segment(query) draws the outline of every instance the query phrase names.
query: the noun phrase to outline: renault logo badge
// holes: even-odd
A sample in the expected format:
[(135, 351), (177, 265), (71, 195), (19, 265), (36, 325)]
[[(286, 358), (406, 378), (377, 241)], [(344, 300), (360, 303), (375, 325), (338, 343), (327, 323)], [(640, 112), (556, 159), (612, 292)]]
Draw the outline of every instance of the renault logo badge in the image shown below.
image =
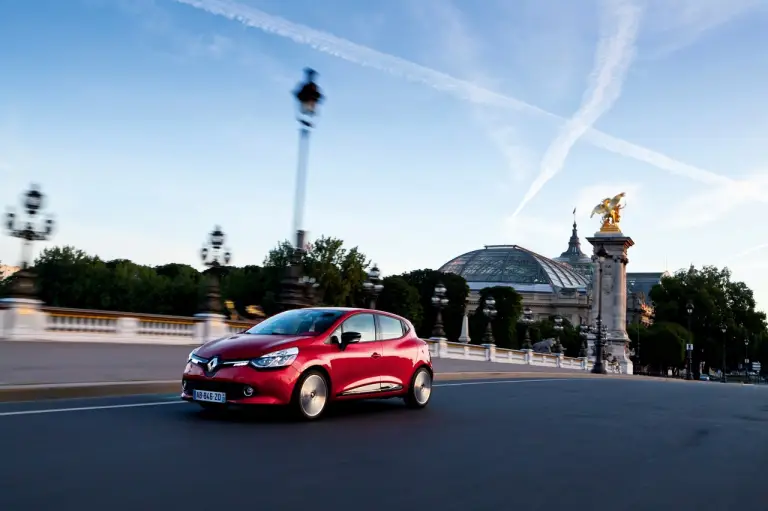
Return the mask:
[(219, 358), (217, 357), (213, 357), (208, 363), (206, 367), (207, 367), (208, 372), (213, 372), (219, 364)]

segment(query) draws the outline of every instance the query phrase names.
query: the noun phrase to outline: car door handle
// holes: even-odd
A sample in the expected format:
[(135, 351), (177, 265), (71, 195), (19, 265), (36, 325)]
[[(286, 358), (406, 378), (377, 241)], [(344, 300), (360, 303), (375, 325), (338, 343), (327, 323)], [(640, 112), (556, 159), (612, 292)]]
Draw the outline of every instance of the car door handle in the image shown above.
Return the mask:
[(371, 356), (373, 358), (379, 358), (382, 356), (378, 353), (374, 352)]

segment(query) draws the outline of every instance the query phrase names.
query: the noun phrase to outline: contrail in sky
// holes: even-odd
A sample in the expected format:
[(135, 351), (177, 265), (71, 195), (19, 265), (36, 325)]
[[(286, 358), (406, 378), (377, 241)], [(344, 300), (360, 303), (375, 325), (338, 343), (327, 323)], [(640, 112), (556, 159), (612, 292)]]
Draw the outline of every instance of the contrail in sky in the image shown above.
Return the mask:
[(625, 0), (606, 0), (606, 10), (602, 36), (598, 44), (595, 56), (595, 61), (588, 88), (577, 112), (562, 127), (559, 134), (547, 149), (541, 160), (540, 171), (512, 215), (513, 220), (522, 210), (562, 168), (570, 151), (575, 144), (614, 103), (620, 96), (624, 80), (636, 53), (635, 41), (637, 37), (641, 15), (640, 9)]
[[(173, 0), (235, 21), (253, 28), (288, 39), (316, 50), (364, 67), (372, 68), (414, 82), (421, 83), (437, 90), (449, 93), (465, 101), (526, 112), (564, 122), (569, 120), (520, 100), (494, 92), (410, 61), (363, 46), (325, 32), (314, 29), (230, 0)], [(615, 137), (589, 127), (584, 134), (584, 139), (605, 150), (647, 163), (673, 174), (686, 177), (700, 183), (718, 185), (733, 183), (732, 179), (679, 161), (652, 150)]]

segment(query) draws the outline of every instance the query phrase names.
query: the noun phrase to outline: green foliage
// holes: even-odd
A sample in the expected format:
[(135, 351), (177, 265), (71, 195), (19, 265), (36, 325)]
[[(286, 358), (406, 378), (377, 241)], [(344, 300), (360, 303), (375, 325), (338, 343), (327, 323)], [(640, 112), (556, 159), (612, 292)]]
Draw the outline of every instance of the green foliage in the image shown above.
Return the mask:
[[(768, 334), (765, 313), (756, 310), (753, 292), (742, 282), (732, 282), (730, 270), (706, 266), (699, 270), (692, 267), (679, 271), (673, 276), (663, 278), (661, 284), (654, 286), (649, 294), (655, 309), (655, 322), (674, 323), (686, 327), (690, 319), (692, 338), (695, 348), (693, 352), (694, 368), (698, 368), (699, 361), (703, 361), (706, 369), (713, 367), (719, 368), (722, 364), (723, 347), (725, 347), (727, 365), (733, 369), (746, 357), (744, 339), (750, 340), (748, 354), (760, 354), (768, 350), (764, 345)], [(685, 310), (689, 299), (694, 306), (693, 313), (689, 316)], [(722, 324), (727, 328), (724, 334), (721, 329)]]
[(410, 320), (416, 328), (423, 323), (423, 309), (420, 296), (417, 289), (412, 286), (401, 276), (390, 276), (383, 279), (384, 288), (378, 299), (377, 304), (378, 309), (394, 313)]
[(458, 275), (440, 272), (429, 269), (413, 270), (400, 276), (408, 283), (415, 288), (420, 297), (420, 301), (423, 312), (423, 319), (420, 324), (414, 323), (420, 338), (430, 338), (436, 317), (436, 311), (432, 304), (435, 286), (440, 282), (446, 287), (446, 297), (449, 301), (448, 306), (442, 311), (443, 323), (447, 338), (452, 341), (456, 341), (461, 333), (461, 325), (467, 297), (469, 293), (469, 288), (464, 278)]
[(491, 287), (480, 290), (480, 304), (470, 318), (470, 335), (473, 344), (481, 344), (487, 327), (488, 320), (483, 311), (488, 296), (494, 297), (497, 314), (492, 324), (492, 330), (497, 348), (519, 348), (519, 343), (515, 328), (522, 311), (522, 298), (513, 288), (502, 286)]
[(544, 339), (553, 339), (559, 337), (565, 351), (565, 355), (571, 357), (578, 357), (582, 341), (578, 326), (573, 326), (567, 318), (562, 318), (562, 324), (563, 330), (559, 332), (555, 329), (555, 316), (551, 316), (545, 320), (540, 321), (531, 325), (532, 333), (536, 340), (532, 340), (532, 342), (537, 342)]

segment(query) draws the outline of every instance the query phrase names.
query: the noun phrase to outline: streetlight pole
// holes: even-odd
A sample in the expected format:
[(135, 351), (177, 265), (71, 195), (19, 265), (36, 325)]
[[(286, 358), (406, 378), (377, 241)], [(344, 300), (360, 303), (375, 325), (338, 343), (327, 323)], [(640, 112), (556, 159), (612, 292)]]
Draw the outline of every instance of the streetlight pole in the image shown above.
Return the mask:
[(203, 312), (210, 314), (222, 314), (223, 310), (221, 300), (221, 270), (222, 266), (228, 265), (231, 259), (231, 254), (228, 250), (224, 249), (225, 235), (219, 226), (216, 226), (213, 231), (209, 234), (209, 238), (200, 251), (201, 261), (208, 269), (204, 272), (207, 276), (205, 300), (203, 306)]
[(483, 338), (483, 344), (489, 345), (490, 344), (495, 344), (492, 328), (492, 323), (497, 314), (497, 311), (495, 307), (496, 303), (494, 298), (490, 295), (488, 295), (485, 300), (483, 312), (487, 319), (487, 323)]
[(597, 308), (596, 328), (595, 351), (595, 361), (591, 372), (597, 374), (606, 374), (607, 372), (603, 360), (603, 339), (602, 306), (602, 294), (603, 264), (608, 254), (602, 244), (592, 260), (598, 262), (598, 271)]
[(32, 261), (32, 242), (49, 240), (53, 231), (54, 221), (50, 217), (45, 220), (41, 229), (37, 227), (38, 216), (44, 206), (44, 196), (37, 185), (33, 184), (24, 196), (23, 204), (27, 219), (19, 220), (13, 211), (7, 212), (6, 226), (10, 236), (22, 240), (21, 269), (13, 277), (13, 282), (11, 290), (11, 298), (35, 299), (36, 295), (35, 282), (35, 275), (29, 268)]
[(533, 313), (530, 307), (525, 307), (523, 311), (523, 316), (522, 321), (525, 325), (525, 333), (523, 349), (528, 350), (533, 349), (530, 337), (530, 326), (533, 322)]
[(724, 384), (727, 382), (726, 373), (726, 335), (727, 327), (724, 323), (721, 326), (721, 331), (723, 335), (722, 342), (722, 375), (721, 380)]
[(580, 330), (579, 334), (582, 340), (582, 341), (579, 353), (579, 358), (588, 358), (587, 342), (589, 333), (589, 325), (586, 323), (582, 323), (579, 330)]
[(745, 373), (747, 381), (748, 382), (750, 381), (749, 368), (749, 352), (748, 354), (749, 348), (749, 341), (748, 337), (744, 339), (745, 351)]
[(563, 349), (560, 338), (562, 332), (564, 328), (562, 323), (563, 321), (562, 317), (558, 315), (554, 319), (554, 324), (555, 322), (554, 328), (557, 333), (556, 341), (554, 347), (554, 352), (559, 354), (563, 352)]
[(693, 347), (692, 320), (692, 315), (694, 311), (694, 307), (693, 303), (689, 300), (686, 305), (687, 319), (689, 335), (689, 342), (686, 347), (686, 361), (687, 367), (686, 376), (686, 380), (692, 380), (693, 378), (692, 371), (693, 373), (693, 363), (692, 359)]
[(437, 338), (444, 339), (446, 336), (443, 323), (442, 314), (442, 310), (448, 305), (449, 301), (446, 297), (447, 290), (442, 283), (438, 282), (434, 289), (434, 294), (431, 300), (436, 310), (436, 316), (433, 328), (432, 335), (433, 338)]
[(294, 209), (294, 222), (295, 240), (285, 278), (282, 282), (281, 302), (284, 309), (298, 308), (305, 306), (305, 285), (301, 282), (302, 272), (302, 262), (305, 245), (305, 232), (302, 227), (306, 192), (307, 168), (310, 132), (314, 126), (312, 120), (317, 112), (317, 106), (323, 101), (324, 97), (314, 80), (317, 74), (313, 69), (305, 68), (305, 81), (294, 91), (294, 95), (298, 102), (298, 121), (300, 126)]
[(380, 275), (380, 271), (377, 265), (375, 263), (368, 273), (368, 280), (363, 283), (363, 287), (366, 294), (369, 298), (369, 308), (375, 311), (376, 307), (377, 298), (384, 288), (384, 286), (381, 282)]

